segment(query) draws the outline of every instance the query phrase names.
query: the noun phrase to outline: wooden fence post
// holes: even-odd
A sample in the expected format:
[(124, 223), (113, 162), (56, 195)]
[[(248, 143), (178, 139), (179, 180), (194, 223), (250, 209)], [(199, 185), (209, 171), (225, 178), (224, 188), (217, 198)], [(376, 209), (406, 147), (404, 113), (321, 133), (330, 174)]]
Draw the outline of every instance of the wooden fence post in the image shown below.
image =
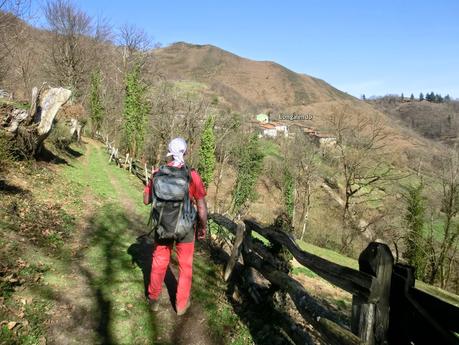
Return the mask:
[(145, 184), (148, 184), (148, 176), (147, 163), (144, 164), (145, 174)]
[(389, 312), (391, 281), (394, 259), (388, 246), (382, 243), (371, 242), (368, 246), (361, 254), (359, 258), (359, 270), (372, 275), (377, 278), (367, 301), (358, 296), (353, 295), (352, 307), (351, 328), (353, 333), (358, 335), (365, 344), (372, 345), (378, 345), (387, 344), (387, 334), (389, 326)]
[(224, 281), (228, 281), (239, 258), (241, 251), (241, 245), (242, 245), (245, 233), (245, 224), (242, 222), (238, 222), (236, 232), (235, 240), (231, 254), (230, 258), (225, 269), (224, 276)]
[(115, 148), (111, 148), (110, 158), (109, 159), (109, 163), (110, 163), (114, 155), (115, 150), (113, 149)]

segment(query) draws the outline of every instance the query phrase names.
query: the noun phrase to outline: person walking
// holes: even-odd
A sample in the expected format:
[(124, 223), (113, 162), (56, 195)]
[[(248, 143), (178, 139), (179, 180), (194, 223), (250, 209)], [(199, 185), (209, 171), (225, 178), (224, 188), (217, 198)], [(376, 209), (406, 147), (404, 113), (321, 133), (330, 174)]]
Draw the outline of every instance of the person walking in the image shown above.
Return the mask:
[[(167, 157), (172, 158), (167, 164), (154, 171), (144, 190), (144, 205), (153, 203), (151, 219), (155, 227), (155, 242), (152, 254), (152, 263), (150, 281), (148, 288), (148, 301), (152, 310), (156, 312), (159, 308), (158, 301), (174, 244), (177, 257), (179, 271), (176, 298), (176, 309), (177, 315), (184, 315), (190, 306), (190, 293), (192, 281), (192, 269), (195, 239), (205, 239), (207, 222), (206, 189), (198, 172), (186, 166), (184, 158), (187, 148), (186, 141), (182, 138), (175, 138), (169, 142)], [(197, 208), (197, 222), (195, 221)]]

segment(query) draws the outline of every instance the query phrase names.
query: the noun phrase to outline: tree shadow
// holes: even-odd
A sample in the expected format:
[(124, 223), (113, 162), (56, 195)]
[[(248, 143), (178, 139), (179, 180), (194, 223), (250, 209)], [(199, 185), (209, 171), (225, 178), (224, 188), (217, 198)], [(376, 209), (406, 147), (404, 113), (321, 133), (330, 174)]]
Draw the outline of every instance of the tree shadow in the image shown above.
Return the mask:
[(44, 146), (43, 146), (37, 154), (35, 158), (39, 162), (49, 163), (56, 164), (64, 164), (68, 165), (68, 161), (59, 156), (58, 156)]
[(69, 146), (66, 146), (65, 149), (64, 149), (67, 154), (74, 158), (77, 158), (82, 156), (84, 154), (73, 149)]
[(30, 194), (30, 192), (21, 188), (17, 186), (8, 184), (9, 183), (4, 180), (0, 180), (0, 193), (9, 194)]
[[(121, 282), (115, 276), (121, 271), (127, 272), (132, 270), (132, 264), (127, 256), (122, 254), (126, 252), (125, 236), (123, 240), (123, 235), (129, 234), (134, 236), (139, 225), (145, 222), (139, 219), (129, 219), (118, 206), (109, 204), (102, 207), (94, 216), (89, 219), (88, 226), (90, 230), (84, 242), (88, 243), (90, 247), (97, 247), (101, 249), (100, 257), (103, 259), (102, 268), (99, 272), (92, 272), (85, 268), (79, 265), (80, 272), (85, 276), (95, 298), (97, 303), (97, 309), (98, 313), (96, 330), (100, 338), (102, 344), (113, 344), (113, 336), (110, 331), (113, 320), (113, 313), (115, 308), (114, 301), (111, 297), (110, 289)], [(131, 251), (138, 253), (135, 257), (144, 274), (144, 287), (146, 286), (148, 274), (148, 261), (152, 262), (148, 257), (148, 253), (151, 248), (152, 244), (146, 243), (138, 243), (136, 242), (137, 246), (129, 247)], [(152, 334), (156, 333), (152, 315), (149, 312), (150, 324)]]

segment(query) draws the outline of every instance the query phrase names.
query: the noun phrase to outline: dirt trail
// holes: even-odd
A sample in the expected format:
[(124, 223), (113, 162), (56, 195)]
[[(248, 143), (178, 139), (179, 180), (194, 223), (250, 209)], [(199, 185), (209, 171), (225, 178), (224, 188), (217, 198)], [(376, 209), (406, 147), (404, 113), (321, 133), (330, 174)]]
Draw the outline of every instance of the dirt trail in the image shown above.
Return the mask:
[[(115, 309), (120, 306), (111, 305), (105, 300), (99, 289), (94, 287), (94, 278), (91, 272), (90, 262), (84, 258), (84, 251), (88, 246), (88, 239), (95, 230), (94, 225), (90, 220), (94, 215), (94, 211), (101, 207), (90, 188), (86, 187), (84, 192), (83, 203), (84, 207), (83, 214), (75, 230), (75, 235), (70, 246), (73, 257), (67, 274), (62, 274), (60, 282), (50, 286), (56, 297), (56, 304), (50, 314), (48, 344), (82, 344), (95, 344), (102, 343), (106, 344), (119, 343), (103, 332), (111, 332), (108, 328), (101, 332), (101, 320), (106, 318), (101, 314), (112, 311), (99, 309), (108, 303), (108, 308)], [(210, 345), (215, 343), (211, 338), (203, 310), (197, 302), (193, 301), (190, 309), (185, 316), (179, 317), (175, 313), (168, 289), (164, 286), (160, 299), (160, 310), (151, 316), (151, 320), (155, 325), (155, 339), (150, 339), (149, 343), (163, 345), (169, 344)], [(145, 219), (137, 214), (135, 203), (125, 190), (115, 174), (107, 169), (107, 177), (117, 194), (117, 202), (122, 206), (124, 215), (131, 224), (140, 224), (138, 229), (134, 229), (137, 233), (141, 232)], [(79, 158), (83, 168), (88, 170), (89, 157), (92, 151), (102, 149), (99, 143), (87, 139), (87, 145), (86, 154)], [(174, 262), (171, 266), (172, 273), (177, 277), (177, 269)], [(131, 313), (132, 318), (140, 317)], [(133, 274), (142, 274), (135, 270)], [(142, 253), (148, 258), (149, 253)], [(135, 324), (135, 319), (130, 321)]]

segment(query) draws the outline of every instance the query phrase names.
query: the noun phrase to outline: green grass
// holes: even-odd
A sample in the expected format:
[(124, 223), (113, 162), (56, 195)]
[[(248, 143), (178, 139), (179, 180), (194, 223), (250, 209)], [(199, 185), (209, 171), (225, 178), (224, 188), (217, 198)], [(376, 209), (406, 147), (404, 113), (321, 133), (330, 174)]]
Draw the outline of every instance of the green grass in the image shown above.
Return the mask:
[(30, 104), (27, 102), (23, 102), (13, 101), (8, 99), (0, 98), (0, 104), (3, 104), (10, 105), (18, 109), (22, 109), (27, 110), (30, 108)]
[(459, 296), (455, 294), (449, 292), (437, 287), (430, 285), (418, 280), (416, 280), (415, 285), (415, 287), (421, 290), (437, 297), (443, 300), (456, 306), (457, 307), (459, 307)]
[[(59, 301), (88, 283), (90, 293), (85, 290), (84, 300), (75, 300), (74, 305), (76, 311), (96, 316), (98, 327), (98, 339), (85, 339), (89, 343), (150, 344), (158, 332), (153, 317), (145, 301), (143, 276), (141, 271), (132, 264), (132, 257), (126, 252), (144, 226), (144, 222), (131, 223), (120, 203), (123, 195), (137, 196), (140, 210), (142, 193), (132, 188), (133, 182), (130, 175), (116, 167), (108, 165), (108, 158), (101, 149), (90, 149), (86, 151), (87, 156), (79, 160), (68, 158), (69, 165), (61, 165), (58, 176), (46, 169), (34, 171), (34, 188), (25, 205), (19, 204), (19, 212), (24, 213), (23, 224), (33, 224), (35, 212), (27, 212), (28, 204), (60, 205), (50, 210), (49, 222), (47, 213), (40, 213), (40, 223), (47, 219), (53, 231), (53, 221), (59, 220), (59, 232), (50, 235), (23, 250), (24, 244), (9, 240), (2, 241), (2, 250), (14, 253), (11, 262), (12, 268), (18, 258), (29, 264), (18, 272), (18, 279), (28, 279), (32, 282), (25, 285), (23, 291), (17, 292), (14, 285), (1, 287), (1, 291), (12, 310), (23, 310), (25, 319), (30, 323), (22, 329), (22, 322), (10, 332), (5, 326), (0, 331), (0, 344), (38, 344), (46, 332), (44, 321), (50, 317), (46, 313)], [(72, 233), (76, 239), (82, 235), (75, 233), (76, 222), (83, 216), (88, 217), (87, 234), (83, 234), (83, 242), (87, 242), (78, 253), (80, 258), (75, 261), (75, 255), (70, 246)], [(1, 234), (11, 230), (10, 222), (16, 218), (9, 216), (5, 225), (0, 226)], [(95, 205), (88, 216), (86, 195), (91, 195)], [(0, 309), (0, 320), (16, 320), (10, 315), (5, 315)], [(120, 191), (110, 180), (111, 173), (124, 191)], [(31, 299), (33, 303), (22, 306), (19, 300)], [(84, 277), (75, 281), (75, 269)], [(81, 154), (86, 150), (77, 147)]]
[(88, 248), (85, 252), (83, 265), (88, 267), (86, 274), (90, 282), (91, 288), (98, 297), (98, 309), (106, 310), (105, 325), (108, 339), (115, 343), (126, 344), (131, 343), (146, 344), (155, 336), (156, 332), (152, 316), (145, 301), (143, 280), (142, 275), (132, 264), (132, 257), (126, 252), (135, 239), (135, 230), (136, 224), (131, 223), (120, 206), (115, 203), (102, 206), (89, 221), (94, 231)]
[[(41, 343), (45, 338), (45, 331), (43, 327), (43, 324), (47, 319), (46, 313), (50, 310), (50, 304), (44, 300), (36, 301), (31, 305), (26, 305), (24, 309), (24, 316), (17, 326), (11, 330), (8, 329), (7, 325), (3, 325), (0, 329), (0, 344), (17, 345), (35, 345)], [(21, 323), (22, 320), (27, 320), (28, 324)]]
[(235, 344), (233, 345), (251, 344), (251, 337), (248, 328), (240, 323), (238, 317), (228, 303), (224, 293), (226, 286), (220, 276), (221, 268), (211, 262), (209, 258), (203, 255), (195, 255), (193, 273), (193, 277), (192, 298), (201, 304), (207, 317), (209, 326), (215, 341), (219, 343), (223, 340), (223, 344)]
[[(93, 292), (98, 298), (95, 312), (105, 311), (103, 319), (99, 321), (104, 328), (105, 340), (115, 343), (126, 344), (130, 343), (143, 344), (149, 344), (157, 332), (153, 318), (145, 301), (143, 280), (141, 272), (133, 267), (131, 256), (126, 252), (145, 225), (141, 223), (132, 224), (125, 212), (121, 204), (121, 197), (126, 194), (135, 201), (140, 200), (136, 205), (140, 210), (141, 192), (134, 190), (129, 174), (115, 166), (108, 164), (108, 158), (102, 148), (90, 149), (87, 153), (87, 163), (77, 162), (67, 168), (64, 173), (72, 182), (82, 186), (94, 195), (101, 206), (93, 212), (89, 219), (90, 228), (92, 229), (88, 247), (83, 254), (83, 260), (82, 265)], [(110, 175), (118, 182), (115, 186), (111, 181)], [(124, 190), (119, 190), (118, 185)]]
[(340, 265), (359, 270), (358, 269), (358, 261), (338, 253), (330, 249), (322, 248), (306, 242), (298, 240), (297, 243), (300, 247), (302, 249), (310, 253), (318, 256)]
[(318, 275), (306, 267), (294, 267), (291, 272), (292, 274), (297, 275), (302, 275), (306, 276), (310, 278), (314, 278)]

